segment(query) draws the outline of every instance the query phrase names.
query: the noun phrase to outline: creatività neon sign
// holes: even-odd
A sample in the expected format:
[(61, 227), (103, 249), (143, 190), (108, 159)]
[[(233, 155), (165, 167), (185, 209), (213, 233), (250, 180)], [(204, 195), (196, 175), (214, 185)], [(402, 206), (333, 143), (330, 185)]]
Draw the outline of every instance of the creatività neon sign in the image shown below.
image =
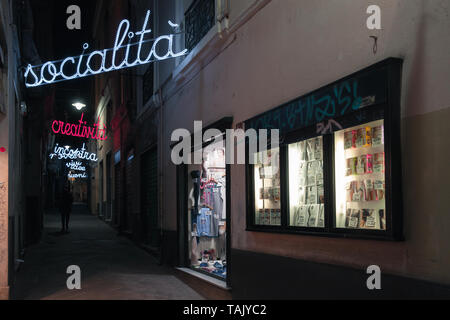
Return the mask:
[(65, 123), (62, 121), (55, 120), (52, 124), (52, 131), (56, 134), (60, 133), (64, 135), (85, 138), (90, 138), (96, 140), (107, 140), (106, 131), (106, 126), (104, 126), (102, 130), (100, 127), (100, 123), (99, 119), (91, 128), (90, 126), (86, 127), (87, 122), (83, 122), (84, 113), (83, 112), (79, 121), (79, 125), (75, 124)]
[(97, 155), (94, 153), (86, 152), (85, 144), (83, 144), (83, 146), (79, 151), (78, 147), (77, 149), (73, 149), (68, 147), (60, 147), (57, 143), (54, 149), (54, 152), (50, 154), (50, 159), (54, 159), (56, 157), (60, 160), (65, 159), (69, 159), (76, 160), (76, 159), (92, 161), (93, 162), (97, 162), (98, 160)]
[[(157, 39), (144, 40), (145, 35), (153, 31), (147, 28), (151, 12), (148, 9), (142, 30), (137, 32), (130, 31), (130, 21), (126, 19), (122, 20), (119, 25), (116, 34), (114, 46), (112, 49), (97, 50), (87, 54), (83, 53), (90, 47), (86, 42), (83, 46), (83, 51), (76, 62), (75, 57), (68, 57), (63, 60), (51, 61), (36, 66), (28, 65), (24, 74), (26, 87), (34, 87), (98, 74), (163, 60), (187, 55), (188, 49), (175, 53), (173, 47), (174, 38), (175, 34), (163, 35), (156, 38)], [(152, 46), (146, 57), (142, 60), (142, 45), (147, 42), (154, 41)], [(164, 55), (160, 55), (157, 51), (162, 41), (167, 41), (167, 51)], [(134, 61), (130, 63), (130, 48), (137, 45), (137, 50)], [(122, 48), (125, 52), (120, 63), (117, 63), (118, 54)], [(101, 59), (100, 66), (92, 66), (94, 58)], [(77, 70), (71, 74), (67, 74), (67, 70), (70, 65)], [(180, 26), (169, 21), (168, 24), (175, 29)], [(107, 63), (108, 53), (111, 53), (109, 66), (107, 68)], [(139, 38), (138, 42), (132, 43), (133, 38)], [(126, 45), (126, 38), (128, 38), (128, 42)], [(29, 81), (29, 76), (33, 78)], [(82, 59), (87, 56), (87, 59)], [(85, 68), (82, 68), (83, 63)]]

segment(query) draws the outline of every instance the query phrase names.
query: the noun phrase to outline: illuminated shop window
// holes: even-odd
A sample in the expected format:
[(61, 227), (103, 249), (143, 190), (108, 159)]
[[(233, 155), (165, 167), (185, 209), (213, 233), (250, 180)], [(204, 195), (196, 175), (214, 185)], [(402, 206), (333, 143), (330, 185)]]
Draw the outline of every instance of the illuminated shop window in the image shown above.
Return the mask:
[(280, 149), (279, 148), (263, 152), (254, 154), (255, 160), (254, 170), (255, 202), (255, 225), (277, 226), (281, 226), (281, 220), (280, 175)]
[(225, 281), (227, 274), (227, 242), (226, 225), (227, 221), (226, 208), (226, 176), (227, 172), (225, 158), (225, 148), (223, 142), (211, 144), (206, 149), (205, 147), (203, 165), (188, 165), (189, 180), (188, 219), (189, 249), (190, 265), (194, 270), (208, 274)]
[(318, 137), (289, 145), (289, 149), (288, 153), (289, 159), (289, 226), (300, 227), (323, 228), (325, 227), (324, 211), (325, 207), (324, 194), (323, 146), (323, 137)]
[(335, 170), (336, 192), (336, 213), (335, 222), (337, 228), (350, 229), (363, 229), (386, 230), (385, 172), (384, 125), (384, 121), (380, 120), (344, 130), (335, 133)]

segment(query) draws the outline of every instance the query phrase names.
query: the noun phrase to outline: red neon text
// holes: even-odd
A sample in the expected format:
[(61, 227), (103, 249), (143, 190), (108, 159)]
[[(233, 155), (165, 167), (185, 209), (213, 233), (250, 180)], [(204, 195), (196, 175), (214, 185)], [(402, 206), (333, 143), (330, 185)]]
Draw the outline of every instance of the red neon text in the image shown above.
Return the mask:
[(101, 130), (99, 120), (92, 127), (86, 126), (87, 122), (83, 122), (84, 113), (82, 113), (81, 118), (78, 125), (76, 124), (65, 123), (62, 121), (55, 120), (52, 124), (52, 129), (55, 134), (60, 133), (64, 135), (85, 138), (89, 138), (97, 140), (103, 140), (103, 141), (107, 139), (106, 132), (106, 125)]

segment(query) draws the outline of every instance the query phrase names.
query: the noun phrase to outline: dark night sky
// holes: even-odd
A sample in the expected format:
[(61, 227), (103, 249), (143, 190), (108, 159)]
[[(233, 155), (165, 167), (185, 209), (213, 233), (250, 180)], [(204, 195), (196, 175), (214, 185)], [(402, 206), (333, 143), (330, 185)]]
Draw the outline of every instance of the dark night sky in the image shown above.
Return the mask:
[[(33, 13), (35, 20), (35, 34), (47, 29), (39, 25), (42, 24), (48, 24), (47, 18), (51, 18), (51, 28), (54, 31), (48, 35), (52, 41), (42, 41), (43, 34), (34, 35), (37, 38), (41, 37), (41, 52), (45, 53), (45, 57), (41, 54), (43, 64), (47, 59), (54, 60), (58, 60), (63, 59), (69, 56), (76, 56), (81, 54), (83, 43), (90, 43), (90, 49), (93, 49), (92, 32), (92, 28), (96, 4), (96, 0), (30, 0), (35, 3)], [(72, 105), (75, 101), (80, 101), (86, 104), (87, 108), (84, 109), (85, 115), (84, 120), (95, 111), (94, 100), (92, 95), (93, 77), (87, 77), (83, 79), (60, 82), (54, 85), (56, 89), (55, 98), (55, 106), (54, 108), (56, 120), (66, 121), (72, 123), (77, 123), (81, 116), (81, 112), (75, 109)], [(78, 5), (81, 10), (81, 30), (69, 30), (66, 25), (67, 20), (70, 15), (66, 13), (67, 9), (70, 5)], [(69, 144), (75, 147), (81, 147), (82, 143), (79, 138), (73, 138), (65, 136), (57, 135), (57, 141), (61, 144)], [(36, 7), (41, 7), (47, 5), (52, 14), (46, 13)], [(45, 45), (49, 43), (52, 44), (53, 50), (46, 50)], [(38, 47), (39, 52), (39, 42)]]
[[(78, 56), (82, 51), (82, 44), (88, 43), (92, 46), (92, 31), (93, 17), (95, 9), (95, 0), (56, 0), (54, 10), (54, 59), (62, 59), (71, 56)], [(57, 103), (67, 101), (68, 109), (73, 111), (72, 103), (76, 100), (80, 100), (86, 104), (93, 110), (94, 106), (92, 106), (93, 100), (90, 96), (90, 91), (92, 83), (92, 78), (88, 77), (83, 79), (64, 82), (57, 84)], [(69, 30), (66, 26), (66, 21), (69, 16), (66, 12), (68, 6), (73, 5), (78, 5), (81, 9), (81, 30)]]

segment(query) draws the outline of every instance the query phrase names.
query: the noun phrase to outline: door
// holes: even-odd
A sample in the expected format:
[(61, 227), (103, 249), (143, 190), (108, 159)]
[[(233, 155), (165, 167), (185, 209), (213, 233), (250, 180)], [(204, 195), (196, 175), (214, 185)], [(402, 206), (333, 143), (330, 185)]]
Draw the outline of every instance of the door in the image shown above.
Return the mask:
[(98, 199), (99, 199), (98, 207), (98, 211), (99, 217), (103, 217), (104, 215), (103, 198), (104, 200), (103, 193), (103, 161), (101, 161), (99, 165), (99, 188), (99, 195)]
[(161, 231), (159, 226), (158, 211), (158, 192), (157, 183), (158, 179), (157, 174), (157, 149), (153, 149), (142, 155), (141, 163), (142, 165), (141, 169), (142, 173), (141, 178), (141, 191), (142, 189), (141, 199), (142, 215), (144, 223), (144, 227), (145, 243), (151, 247), (157, 249), (160, 245), (160, 233)]
[(111, 157), (111, 153), (108, 153), (106, 159), (106, 211), (105, 218), (108, 222), (112, 220), (112, 196), (111, 191), (112, 193), (111, 186), (111, 179), (112, 181), (111, 173), (112, 175), (111, 168), (111, 161), (112, 161)]
[(114, 179), (114, 213), (113, 217), (114, 225), (117, 226), (121, 223), (119, 220), (121, 209), (120, 204), (121, 206), (121, 197), (122, 193), (121, 182), (121, 173), (120, 162), (115, 165), (114, 172), (115, 170)]

